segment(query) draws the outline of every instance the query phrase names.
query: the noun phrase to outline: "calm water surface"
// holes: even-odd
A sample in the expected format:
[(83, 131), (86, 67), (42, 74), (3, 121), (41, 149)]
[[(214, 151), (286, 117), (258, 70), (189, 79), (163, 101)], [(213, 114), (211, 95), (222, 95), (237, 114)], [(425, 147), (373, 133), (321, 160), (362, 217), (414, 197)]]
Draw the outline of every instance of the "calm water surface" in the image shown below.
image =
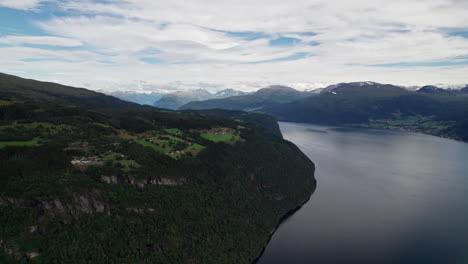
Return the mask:
[(376, 130), (341, 128), (289, 123), (280, 123), (284, 137), (293, 142), (316, 164), (318, 185), (317, 190), (305, 206), (282, 224), (274, 235), (259, 263), (263, 264), (278, 263), (300, 264), (304, 263), (323, 264), (347, 263), (376, 264), (422, 264), (435, 263), (439, 264), (468, 263), (468, 144), (451, 140), (416, 133)]

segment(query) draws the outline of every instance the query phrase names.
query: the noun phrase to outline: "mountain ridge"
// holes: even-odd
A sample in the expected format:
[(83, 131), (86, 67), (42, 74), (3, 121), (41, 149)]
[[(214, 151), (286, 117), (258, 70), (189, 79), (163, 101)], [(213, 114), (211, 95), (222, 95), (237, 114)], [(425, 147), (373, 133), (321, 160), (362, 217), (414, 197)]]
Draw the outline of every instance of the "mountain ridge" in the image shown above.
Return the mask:
[(233, 110), (249, 110), (264, 107), (268, 105), (277, 104), (291, 101), (308, 96), (312, 93), (298, 91), (290, 87), (278, 85), (274, 85), (260, 89), (256, 92), (245, 95), (229, 97), (222, 99), (214, 99), (203, 101), (192, 101), (180, 107), (181, 110), (190, 109), (197, 110), (219, 108)]
[(394, 85), (365, 82), (357, 83), (344, 83), (328, 87), (318, 95), (308, 97), (288, 103), (269, 107), (257, 111), (270, 114), (282, 121), (300, 122), (329, 125), (345, 125), (408, 130), (465, 141), (468, 141), (468, 96), (462, 91), (445, 90), (441, 91), (437, 87), (427, 86), (422, 87), (422, 90), (410, 91)]
[(196, 101), (214, 99), (219, 99), (227, 97), (243, 95), (248, 94), (244, 92), (231, 89), (227, 89), (213, 93), (208, 92), (206, 89), (195, 89), (197, 90), (183, 91), (179, 91), (172, 93), (164, 95), (158, 100), (151, 105), (161, 108), (173, 109), (173, 110), (177, 109), (183, 105), (188, 103), (192, 101)]

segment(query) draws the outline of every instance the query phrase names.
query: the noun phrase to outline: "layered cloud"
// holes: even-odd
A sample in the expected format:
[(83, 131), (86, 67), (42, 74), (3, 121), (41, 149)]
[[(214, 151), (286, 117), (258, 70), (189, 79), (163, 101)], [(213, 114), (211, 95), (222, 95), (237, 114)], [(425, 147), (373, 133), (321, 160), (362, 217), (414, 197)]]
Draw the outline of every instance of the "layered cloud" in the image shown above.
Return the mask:
[(25, 44), (36, 45), (62, 46), (63, 47), (75, 47), (83, 45), (80, 41), (73, 39), (65, 38), (61, 37), (47, 36), (7, 36), (5, 37), (0, 37), (0, 44), (17, 45)]
[(39, 6), (42, 2), (50, 1), (52, 0), (0, 0), (0, 7), (2, 6), (10, 8), (26, 10), (32, 10)]
[[(94, 88), (119, 89), (142, 81), (154, 84), (147, 87), (161, 87), (167, 84), (178, 84), (182, 87), (202, 86), (241, 88), (249, 91), (264, 85), (278, 83), (292, 85), (303, 89), (312, 88), (343, 81), (371, 80), (407, 85), (420, 85), (429, 83), (468, 84), (468, 3), (462, 0), (421, 0), (411, 1), (355, 0), (312, 0), (281, 1), (277, 0), (239, 1), (216, 1), (212, 0), (174, 1), (132, 0), (122, 1), (82, 0), (42, 1), (0, 1), (0, 14), (9, 8), (24, 9), (36, 15), (24, 18), (37, 30), (38, 35), (4, 34), (0, 39), (0, 62), (4, 71), (41, 79), (54, 80)], [(47, 62), (47, 70), (43, 67)]]

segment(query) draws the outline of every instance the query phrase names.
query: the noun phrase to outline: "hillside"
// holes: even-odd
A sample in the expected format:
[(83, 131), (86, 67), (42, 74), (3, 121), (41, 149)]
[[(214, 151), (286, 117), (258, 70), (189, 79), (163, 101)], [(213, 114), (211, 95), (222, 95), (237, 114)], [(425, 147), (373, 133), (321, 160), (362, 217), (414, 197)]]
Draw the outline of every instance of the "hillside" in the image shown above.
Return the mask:
[(295, 145), (282, 139), (272, 120), (261, 115), (225, 111), (197, 112), (176, 112), (141, 106), (88, 90), (1, 75), (0, 83), (0, 259), (1, 263), (250, 263), (258, 256), (281, 217), (307, 200), (315, 188), (314, 165)]
[(196, 89), (198, 90), (186, 91), (180, 91), (164, 95), (160, 99), (153, 103), (153, 107), (154, 106), (161, 108), (172, 109), (174, 110), (192, 101), (200, 101), (214, 99), (219, 99), (234, 96), (239, 96), (247, 94), (241, 91), (237, 91), (232, 89), (227, 89), (220, 91), (216, 93), (211, 93), (203, 89)]
[(35, 102), (42, 102), (62, 104), (67, 104), (75, 106), (80, 106), (98, 108), (104, 108), (108, 107), (117, 108), (133, 108), (137, 106), (131, 103), (119, 100), (113, 97), (96, 92), (81, 88), (74, 88), (54, 83), (37, 81), (0, 73), (0, 97), (7, 99), (24, 99)]
[(301, 92), (289, 87), (276, 85), (261, 89), (254, 93), (241, 96), (235, 96), (222, 99), (217, 99), (202, 101), (194, 101), (180, 107), (180, 109), (192, 109), (196, 110), (207, 109), (217, 109), (240, 110), (250, 111), (274, 105), (293, 101), (311, 95), (306, 92)]
[(331, 125), (353, 125), (395, 129), (402, 129), (421, 132), (434, 135), (468, 141), (468, 96), (454, 96), (449, 92), (441, 92), (431, 87), (427, 87), (422, 90), (414, 92), (403, 89), (397, 86), (366, 82), (358, 83), (344, 83), (328, 87), (318, 95), (306, 98), (289, 103), (265, 108), (259, 111), (270, 114), (283, 121), (300, 122)]

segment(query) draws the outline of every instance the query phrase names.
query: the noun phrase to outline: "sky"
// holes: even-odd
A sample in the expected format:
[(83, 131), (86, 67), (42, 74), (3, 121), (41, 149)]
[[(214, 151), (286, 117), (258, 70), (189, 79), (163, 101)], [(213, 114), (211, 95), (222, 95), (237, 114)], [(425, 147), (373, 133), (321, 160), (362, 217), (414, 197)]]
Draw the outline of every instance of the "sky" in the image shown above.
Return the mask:
[(0, 0), (0, 72), (41, 80), (105, 91), (125, 90), (142, 92), (198, 89), (203, 88), (213, 92), (228, 88), (251, 91), (273, 84), (288, 85), (300, 90), (318, 88), (341, 82), (370, 81), (411, 86), (431, 84), (442, 84), (449, 86), (468, 84), (468, 0), (275, 0), (188, 0)]

